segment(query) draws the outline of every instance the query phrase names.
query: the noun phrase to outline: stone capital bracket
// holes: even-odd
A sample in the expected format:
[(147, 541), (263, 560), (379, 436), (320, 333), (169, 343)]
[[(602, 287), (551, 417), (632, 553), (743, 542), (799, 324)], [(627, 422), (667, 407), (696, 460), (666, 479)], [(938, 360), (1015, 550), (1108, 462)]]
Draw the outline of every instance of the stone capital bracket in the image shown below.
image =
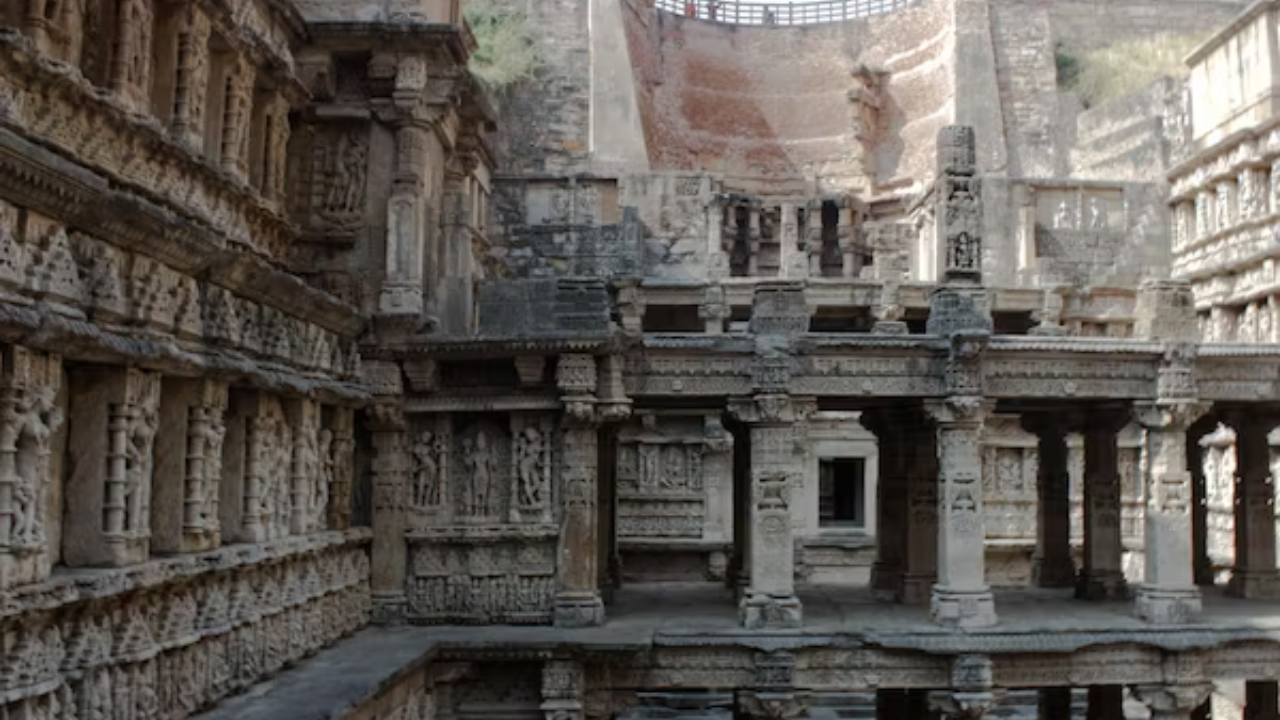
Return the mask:
[(405, 430), (407, 426), (404, 412), (399, 398), (389, 400), (380, 398), (378, 401), (366, 407), (365, 411), (368, 418), (369, 429), (374, 432), (396, 432)]
[(926, 412), (935, 422), (945, 425), (965, 425), (980, 426), (988, 415), (994, 411), (996, 401), (977, 396), (951, 396), (946, 398), (937, 400), (927, 400), (924, 404)]
[(1189, 400), (1159, 400), (1134, 403), (1133, 418), (1146, 430), (1164, 430), (1185, 432), (1201, 417), (1210, 411), (1212, 403)]
[(771, 393), (751, 396), (730, 398), (728, 404), (728, 411), (739, 422), (755, 425), (789, 425), (800, 419), (803, 411), (792, 397), (785, 394)]
[(792, 720), (807, 714), (811, 703), (811, 693), (788, 690), (786, 691), (743, 691), (739, 697), (739, 707), (745, 716), (762, 720)]
[(1153, 720), (1160, 720), (1164, 718), (1185, 718), (1208, 699), (1213, 689), (1213, 684), (1208, 682), (1199, 683), (1150, 685), (1134, 686), (1135, 695), (1152, 711)]

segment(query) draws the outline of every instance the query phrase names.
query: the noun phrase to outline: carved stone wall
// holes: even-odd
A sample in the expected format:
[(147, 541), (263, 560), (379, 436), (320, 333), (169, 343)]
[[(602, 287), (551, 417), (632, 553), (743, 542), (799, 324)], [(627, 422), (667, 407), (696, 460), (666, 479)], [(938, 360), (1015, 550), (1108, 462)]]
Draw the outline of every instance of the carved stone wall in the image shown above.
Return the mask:
[[(0, 669), (0, 715), (9, 718), (128, 718), (152, 720), (184, 718), (339, 640), (367, 623), (369, 604), (367, 530), (315, 535), (287, 547), (264, 549), (250, 557), (235, 547), (108, 573), (70, 572), (15, 593), (0, 620), (0, 640), (5, 650)], [(49, 598), (61, 600), (56, 610), (49, 607)]]
[(412, 415), (409, 444), (410, 468), (404, 509), (408, 519), (409, 564), (407, 616), (413, 623), (540, 624), (550, 621), (556, 587), (556, 542), (558, 535), (560, 458), (563, 451), (556, 422), (550, 413), (540, 412)]

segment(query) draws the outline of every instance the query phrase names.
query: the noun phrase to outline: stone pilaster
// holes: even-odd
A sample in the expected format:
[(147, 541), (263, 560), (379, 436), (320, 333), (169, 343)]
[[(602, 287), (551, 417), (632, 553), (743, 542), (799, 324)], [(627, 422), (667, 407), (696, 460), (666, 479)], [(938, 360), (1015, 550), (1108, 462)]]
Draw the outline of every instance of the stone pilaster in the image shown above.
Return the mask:
[(1212, 683), (1196, 683), (1187, 685), (1175, 684), (1138, 686), (1134, 688), (1135, 694), (1150, 710), (1152, 720), (1190, 720), (1194, 711), (1202, 704), (1212, 691)]
[(894, 601), (897, 596), (898, 581), (905, 565), (909, 496), (906, 479), (907, 446), (904, 441), (904, 429), (891, 410), (879, 409), (863, 413), (862, 423), (877, 436), (879, 469), (877, 487), (877, 554), (871, 572), (870, 585), (873, 596), (882, 601)]
[(558, 557), (558, 586), (554, 610), (555, 626), (572, 628), (599, 625), (604, 622), (604, 608), (599, 589), (598, 512), (598, 474), (599, 422), (596, 393), (598, 386), (596, 359), (590, 355), (569, 354), (558, 358), (557, 381), (565, 408), (560, 471), (562, 517)]
[(404, 620), (406, 604), (407, 544), (404, 538), (407, 526), (406, 503), (407, 483), (410, 464), (406, 421), (398, 398), (385, 398), (366, 408), (368, 430), (372, 433), (372, 511), (373, 541), (371, 577), (372, 614), (374, 623), (393, 624)]
[(212, 549), (219, 545), (221, 534), (219, 518), (223, 449), (226, 432), (225, 416), (228, 402), (228, 386), (217, 381), (185, 378), (166, 378), (162, 384), (162, 402), (160, 406), (160, 426), (155, 449), (157, 483), (152, 497), (153, 505), (161, 511), (153, 514), (152, 549), (161, 552), (194, 552)]
[(69, 474), (65, 494), (68, 506), (63, 558), (68, 565), (131, 565), (147, 560), (149, 549), (154, 440), (159, 429), (160, 375), (130, 368), (97, 366), (81, 368), (71, 375), (70, 414), (77, 421), (69, 426)]
[(1037, 480), (1038, 505), (1037, 542), (1032, 573), (1034, 581), (1039, 587), (1053, 588), (1070, 587), (1074, 585), (1076, 573), (1070, 546), (1070, 510), (1068, 452), (1066, 441), (1067, 427), (1058, 415), (1051, 413), (1023, 415), (1022, 422), (1025, 429), (1037, 436), (1039, 461)]
[(330, 410), (325, 429), (321, 433), (321, 454), (329, 483), (328, 526), (331, 530), (347, 530), (351, 525), (352, 497), (355, 469), (355, 447), (354, 410), (348, 407), (335, 407)]
[(1209, 408), (1206, 404), (1191, 402), (1156, 402), (1139, 404), (1135, 408), (1136, 418), (1143, 428), (1145, 461), (1142, 465), (1147, 499), (1145, 518), (1145, 580), (1136, 593), (1135, 613), (1145, 620), (1155, 623), (1179, 623), (1198, 616), (1201, 610), (1200, 592), (1194, 583), (1191, 516), (1191, 476), (1186, 466), (1186, 441), (1188, 428)]
[(954, 397), (943, 401), (927, 403), (926, 408), (937, 424), (939, 480), (938, 557), (938, 583), (934, 588), (931, 606), (934, 619), (941, 624), (965, 628), (991, 626), (997, 622), (993, 596), (985, 581), (983, 504), (981, 475), (980, 434), (991, 405), (975, 397)]
[(176, 139), (190, 150), (203, 151), (206, 120), (206, 97), (210, 67), (209, 49), (210, 23), (200, 8), (193, 4), (185, 7), (178, 29), (173, 115), (170, 122), (171, 131)]
[(1229, 413), (1227, 418), (1236, 433), (1237, 475), (1236, 482), (1235, 561), (1228, 587), (1229, 595), (1245, 598), (1280, 598), (1280, 574), (1277, 570), (1275, 501), (1268, 434), (1275, 425), (1275, 419), (1246, 411)]
[(58, 403), (64, 373), (60, 356), (33, 352), (21, 346), (4, 346), (0, 353), (0, 590), (45, 580), (50, 572), (48, 527), (50, 488), (54, 481), (51, 459), (55, 451), (54, 442), (64, 423), (64, 414)]
[(1085, 420), (1084, 435), (1084, 552), (1083, 565), (1076, 584), (1076, 597), (1089, 600), (1109, 600), (1126, 599), (1129, 593), (1122, 569), (1121, 496), (1119, 479), (1117, 433), (1128, 423), (1128, 413), (1118, 409), (1096, 409), (1089, 412)]
[(247, 57), (236, 55), (228, 70), (224, 117), (220, 147), (219, 161), (223, 170), (244, 183), (248, 178), (249, 146), (251, 131), (253, 93), (256, 71)]

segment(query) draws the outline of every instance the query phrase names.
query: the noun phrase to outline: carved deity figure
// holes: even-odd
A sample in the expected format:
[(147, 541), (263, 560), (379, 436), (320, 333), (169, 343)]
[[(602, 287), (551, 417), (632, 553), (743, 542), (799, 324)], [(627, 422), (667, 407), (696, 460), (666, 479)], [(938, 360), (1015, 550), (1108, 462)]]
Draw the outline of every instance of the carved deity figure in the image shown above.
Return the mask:
[(337, 214), (346, 214), (355, 212), (359, 209), (364, 193), (368, 147), (362, 138), (349, 134), (343, 134), (338, 138), (337, 149), (330, 168), (330, 181), (324, 204), (325, 211)]
[(1071, 211), (1067, 200), (1063, 200), (1059, 202), (1054, 217), (1053, 225), (1054, 229), (1074, 229), (1074, 224)]
[(1089, 201), (1089, 229), (1099, 231), (1107, 230), (1109, 226), (1109, 220), (1104, 202), (1099, 197), (1091, 197)]
[(641, 445), (639, 449), (640, 467), (640, 483), (642, 487), (655, 487), (659, 482), (660, 473), (659, 466), (659, 447), (651, 445)]
[(125, 473), (124, 493), (125, 499), (124, 532), (135, 532), (145, 528), (149, 514), (149, 497), (152, 461), (152, 453), (153, 441), (158, 428), (158, 415), (153, 411), (144, 410), (140, 411), (130, 424), (125, 444)]
[(676, 489), (685, 486), (685, 468), (683, 447), (671, 446), (667, 448), (663, 471), (660, 476), (660, 484), (665, 489)]
[(493, 459), (491, 456), (488, 437), (484, 430), (479, 430), (474, 438), (464, 441), (466, 456), (466, 462), (471, 474), (472, 485), (470, 514), (477, 517), (486, 517), (492, 514)]
[(1002, 490), (1022, 490), (1022, 479), (1017, 456), (1009, 451), (998, 454), (997, 469), (997, 486)]
[(418, 436), (411, 449), (415, 464), (413, 472), (414, 481), (412, 498), (414, 507), (437, 507), (440, 503), (441, 480), (440, 453), (442, 449), (433, 432), (425, 431)]
[(1271, 305), (1268, 301), (1264, 300), (1259, 306), (1256, 336), (1257, 342), (1262, 343), (1269, 343), (1273, 342), (1272, 334), (1273, 320), (1273, 309)]
[(536, 427), (531, 426), (525, 428), (516, 438), (517, 469), (519, 481), (520, 505), (527, 507), (541, 507), (544, 502), (546, 487), (546, 463), (545, 459), (546, 443), (542, 433)]
[(52, 387), (39, 386), (26, 392), (16, 391), (5, 406), (3, 417), (3, 433), (0, 437), (0, 452), (13, 454), (15, 482), (13, 489), (14, 517), (10, 540), (14, 546), (34, 548), (44, 543), (43, 515), (47, 490), (47, 473), (50, 439), (63, 422), (62, 412), (56, 405), (56, 393)]
[(318, 514), (317, 521), (323, 528), (326, 509), (335, 478), (334, 435), (332, 431), (326, 428), (319, 431), (319, 474), (316, 484), (313, 506)]
[(218, 516), (220, 485), (222, 466), (222, 453), (226, 430), (224, 424), (220, 421), (202, 423), (198, 430), (198, 437), (202, 446), (204, 476), (202, 480), (202, 496), (200, 506), (200, 514), (201, 526), (207, 530), (215, 530), (218, 526)]

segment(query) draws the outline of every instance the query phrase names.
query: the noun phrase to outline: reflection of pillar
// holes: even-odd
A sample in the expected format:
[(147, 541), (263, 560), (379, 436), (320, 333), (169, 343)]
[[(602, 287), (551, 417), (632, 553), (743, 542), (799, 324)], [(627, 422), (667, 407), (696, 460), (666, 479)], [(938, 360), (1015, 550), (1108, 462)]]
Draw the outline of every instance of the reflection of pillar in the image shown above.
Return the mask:
[(1069, 492), (1070, 481), (1065, 426), (1057, 417), (1049, 413), (1023, 416), (1023, 428), (1037, 435), (1039, 463), (1037, 480), (1038, 502), (1037, 542), (1032, 576), (1038, 586), (1049, 588), (1071, 587), (1075, 581), (1075, 569), (1070, 550), (1070, 520), (1071, 504)]
[(1122, 569), (1121, 501), (1118, 467), (1118, 451), (1117, 434), (1128, 420), (1127, 413), (1109, 410), (1095, 410), (1088, 414), (1084, 431), (1084, 559), (1076, 589), (1076, 597), (1091, 600), (1111, 600), (1127, 598), (1128, 592)]
[(985, 580), (985, 554), (981, 472), (980, 435), (989, 404), (976, 398), (952, 398), (946, 401), (927, 403), (926, 408), (937, 424), (937, 452), (939, 475), (937, 584), (933, 589), (932, 614), (938, 623), (963, 627), (982, 627), (994, 625), (997, 621), (992, 594)]
[(1244, 720), (1276, 720), (1280, 715), (1280, 704), (1277, 691), (1278, 685), (1276, 681), (1247, 681), (1245, 687), (1245, 697)]
[(372, 435), (372, 468), (373, 540), (371, 578), (371, 589), (374, 623), (392, 623), (403, 620), (406, 602), (407, 545), (404, 537), (407, 524), (405, 505), (409, 464), (405, 419), (397, 400), (391, 399), (367, 407), (368, 427)]
[(1207, 405), (1191, 402), (1140, 403), (1135, 409), (1137, 417), (1144, 430), (1144, 484), (1146, 489), (1144, 582), (1136, 594), (1136, 615), (1151, 622), (1173, 623), (1185, 621), (1199, 614), (1201, 607), (1199, 589), (1194, 585), (1191, 516), (1191, 476), (1186, 466), (1187, 430), (1208, 409)]
[(748, 556), (750, 584), (740, 606), (740, 616), (744, 626), (750, 628), (778, 627), (787, 628), (799, 627), (802, 619), (800, 603), (794, 592), (794, 541), (791, 505), (796, 495), (799, 470), (795, 455), (792, 429), (795, 413), (792, 399), (785, 395), (760, 395), (755, 397), (734, 400), (731, 408), (738, 418), (750, 426), (750, 492), (747, 498), (750, 533)]
[(1274, 490), (1271, 477), (1270, 449), (1267, 437), (1274, 424), (1245, 410), (1229, 416), (1229, 420), (1236, 431), (1237, 462), (1235, 536), (1236, 556), (1228, 591), (1233, 596), (1248, 598), (1274, 598), (1280, 595), (1280, 577), (1276, 565), (1276, 526), (1274, 506)]

